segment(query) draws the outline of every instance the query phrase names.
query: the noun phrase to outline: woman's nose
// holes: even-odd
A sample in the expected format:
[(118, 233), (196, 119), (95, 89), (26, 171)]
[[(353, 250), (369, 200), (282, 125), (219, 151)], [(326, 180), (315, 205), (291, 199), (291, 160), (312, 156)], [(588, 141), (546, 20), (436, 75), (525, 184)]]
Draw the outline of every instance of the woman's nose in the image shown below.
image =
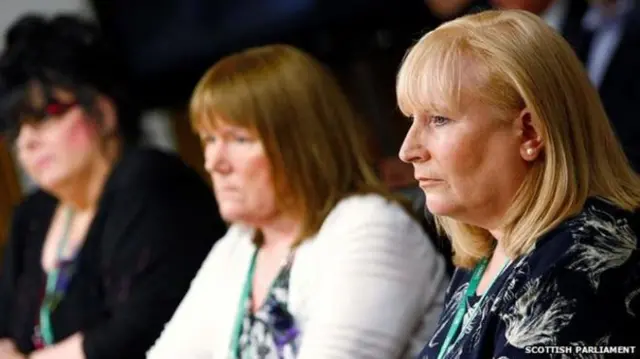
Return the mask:
[(222, 141), (218, 140), (218, 141), (211, 143), (207, 144), (205, 148), (205, 164), (204, 166), (206, 171), (211, 174), (215, 172), (223, 172), (228, 171), (229, 167), (228, 161), (226, 157), (227, 154), (226, 147)]
[(428, 159), (429, 155), (424, 142), (421, 135), (421, 131), (414, 123), (412, 125), (407, 133), (399, 151), (399, 157), (403, 162), (410, 163), (425, 161)]

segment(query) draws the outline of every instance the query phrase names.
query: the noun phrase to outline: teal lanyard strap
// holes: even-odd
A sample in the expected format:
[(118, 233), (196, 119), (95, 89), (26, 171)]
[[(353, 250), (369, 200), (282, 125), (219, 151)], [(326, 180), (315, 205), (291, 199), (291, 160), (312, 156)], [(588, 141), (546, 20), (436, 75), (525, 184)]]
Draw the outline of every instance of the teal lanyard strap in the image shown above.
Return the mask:
[(47, 275), (46, 288), (43, 302), (40, 309), (40, 333), (46, 346), (53, 345), (54, 341), (53, 329), (51, 323), (51, 317), (52, 307), (55, 301), (56, 291), (60, 270), (60, 264), (62, 260), (64, 250), (67, 246), (73, 213), (71, 209), (67, 208), (65, 211), (65, 225), (63, 234), (58, 245), (55, 266)]
[[(488, 258), (483, 258), (476, 266), (476, 267), (469, 282), (465, 297), (460, 300), (455, 316), (439, 352), (437, 359), (442, 359), (451, 349), (457, 342), (457, 340), (461, 338), (461, 334), (464, 329), (463, 327), (459, 334), (458, 332), (467, 309), (467, 299), (474, 296), (480, 281), (488, 264)], [(483, 301), (493, 284), (509, 264), (511, 260), (506, 260), (500, 271), (492, 280), (489, 286), (478, 301), (474, 311), (470, 316), (466, 326), (471, 322), (476, 312), (480, 307)], [(454, 344), (452, 342), (457, 333), (458, 335)]]
[(229, 358), (237, 358), (238, 356), (239, 345), (242, 327), (246, 311), (252, 285), (252, 281), (254, 276), (258, 250), (256, 249), (253, 253), (248, 272), (247, 273), (244, 285), (240, 299), (234, 328), (232, 333), (233, 337), (229, 350)]

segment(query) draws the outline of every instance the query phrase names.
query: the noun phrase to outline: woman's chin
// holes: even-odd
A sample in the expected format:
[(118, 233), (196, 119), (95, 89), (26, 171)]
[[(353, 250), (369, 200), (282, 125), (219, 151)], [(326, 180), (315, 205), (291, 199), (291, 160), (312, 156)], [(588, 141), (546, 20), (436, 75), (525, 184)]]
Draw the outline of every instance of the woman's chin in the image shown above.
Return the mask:
[(65, 176), (58, 176), (54, 174), (47, 174), (45, 175), (41, 175), (34, 179), (35, 184), (40, 188), (45, 191), (53, 193), (57, 193), (61, 191), (64, 187), (65, 183), (69, 182)]
[(426, 208), (431, 214), (439, 216), (450, 216), (454, 214), (459, 207), (456, 203), (449, 199), (435, 194), (427, 194), (426, 197), (426, 202), (425, 204)]
[(220, 214), (224, 221), (231, 223), (241, 222), (245, 222), (247, 218), (247, 213), (241, 208), (232, 204), (219, 204), (219, 210)]

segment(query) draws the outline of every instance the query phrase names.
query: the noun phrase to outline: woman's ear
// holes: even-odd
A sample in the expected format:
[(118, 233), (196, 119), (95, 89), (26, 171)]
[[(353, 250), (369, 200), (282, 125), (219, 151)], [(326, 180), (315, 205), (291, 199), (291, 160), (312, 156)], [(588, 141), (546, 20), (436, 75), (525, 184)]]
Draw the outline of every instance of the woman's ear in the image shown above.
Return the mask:
[(98, 122), (98, 126), (99, 132), (102, 137), (107, 137), (115, 135), (118, 131), (118, 122), (116, 106), (114, 102), (110, 98), (101, 95), (97, 97), (96, 103), (96, 107)]
[(520, 153), (522, 158), (526, 161), (532, 162), (539, 157), (543, 150), (544, 144), (542, 139), (541, 132), (534, 120), (531, 112), (525, 107), (519, 114), (516, 120), (516, 125), (521, 138), (520, 141)]

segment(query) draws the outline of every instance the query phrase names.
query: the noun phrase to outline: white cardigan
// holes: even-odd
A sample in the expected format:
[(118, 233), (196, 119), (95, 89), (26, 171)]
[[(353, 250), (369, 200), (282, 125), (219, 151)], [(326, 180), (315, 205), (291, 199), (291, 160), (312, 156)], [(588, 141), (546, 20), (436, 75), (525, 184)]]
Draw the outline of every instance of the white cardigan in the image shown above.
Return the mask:
[[(418, 222), (414, 220), (399, 206), (377, 195), (359, 195), (342, 200), (328, 216), (317, 234), (299, 246), (291, 271), (289, 293), (289, 308), (302, 332), (302, 339), (298, 359), (387, 359), (415, 357), (434, 331), (443, 306), (445, 292), (448, 281), (442, 256), (438, 254)], [(243, 225), (233, 225), (228, 232), (214, 247), (199, 271), (183, 301), (157, 341), (147, 354), (147, 359), (227, 359), (242, 290), (254, 248), (252, 241), (254, 230)]]

